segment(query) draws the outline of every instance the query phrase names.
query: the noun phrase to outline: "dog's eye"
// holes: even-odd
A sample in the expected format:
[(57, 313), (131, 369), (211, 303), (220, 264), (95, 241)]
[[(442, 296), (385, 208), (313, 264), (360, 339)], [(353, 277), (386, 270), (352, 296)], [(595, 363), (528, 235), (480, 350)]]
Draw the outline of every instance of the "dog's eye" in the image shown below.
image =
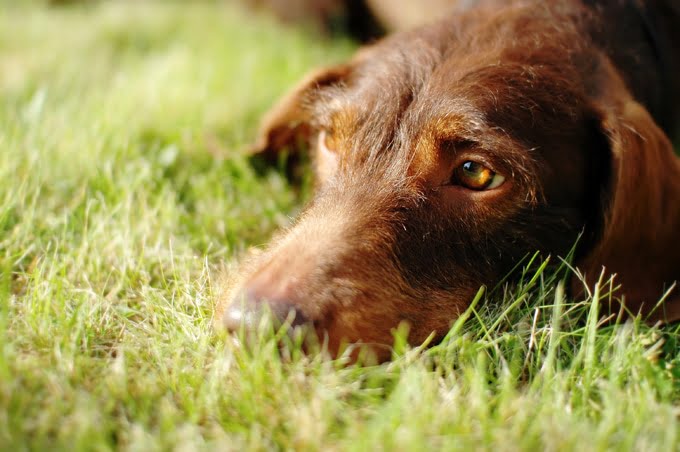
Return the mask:
[(338, 144), (337, 139), (333, 133), (329, 131), (324, 129), (319, 132), (318, 139), (318, 145), (321, 151), (329, 153), (337, 153)]
[(469, 189), (478, 191), (491, 189), (499, 187), (505, 180), (503, 176), (494, 172), (485, 166), (477, 162), (471, 161), (466, 161), (454, 171), (453, 183), (459, 185), (463, 186)]

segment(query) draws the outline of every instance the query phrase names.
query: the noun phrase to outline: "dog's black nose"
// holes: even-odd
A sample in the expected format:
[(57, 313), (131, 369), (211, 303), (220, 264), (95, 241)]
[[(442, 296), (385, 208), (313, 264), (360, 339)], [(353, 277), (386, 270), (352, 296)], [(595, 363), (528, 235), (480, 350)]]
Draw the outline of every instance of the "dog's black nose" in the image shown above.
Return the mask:
[(292, 328), (304, 325), (309, 323), (309, 319), (289, 300), (271, 299), (262, 298), (246, 290), (245, 292), (235, 297), (230, 305), (223, 314), (223, 324), (230, 332), (238, 332), (242, 327), (247, 332), (256, 330), (265, 316), (267, 316), (275, 328), (279, 328), (285, 324)]

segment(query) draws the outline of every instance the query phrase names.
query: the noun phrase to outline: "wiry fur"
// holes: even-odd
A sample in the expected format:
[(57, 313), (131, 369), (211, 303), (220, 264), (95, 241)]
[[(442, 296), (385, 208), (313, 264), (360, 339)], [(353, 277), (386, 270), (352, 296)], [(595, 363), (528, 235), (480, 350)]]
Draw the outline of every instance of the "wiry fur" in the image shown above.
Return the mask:
[[(524, 257), (536, 251), (564, 256), (583, 233), (576, 255), (577, 263), (590, 279), (599, 275), (602, 266), (619, 275), (628, 309), (648, 312), (668, 286), (680, 278), (680, 249), (674, 236), (680, 231), (680, 167), (669, 140), (647, 111), (676, 113), (654, 86), (662, 86), (666, 78), (655, 65), (657, 48), (646, 36), (636, 8), (624, 2), (606, 1), (592, 8), (574, 0), (504, 2), (485, 1), (419, 29), (395, 35), (361, 50), (352, 62), (313, 74), (266, 117), (256, 151), (268, 156), (305, 138), (315, 152), (319, 174), (317, 196), (296, 224), (273, 244), (243, 276), (243, 281), (223, 297), (224, 308), (259, 311), (263, 303), (294, 310), (328, 338), (332, 351), (344, 340), (390, 345), (392, 328), (405, 321), (411, 326), (410, 341), (420, 342), (434, 331), (440, 338), (482, 285), (494, 285)], [(474, 192), (450, 183), (452, 170), (467, 158), (480, 161), (506, 177), (506, 182), (497, 190)], [(334, 152), (322, 152), (313, 145), (322, 129), (332, 140)], [(668, 301), (664, 319), (680, 317), (679, 298)], [(614, 31), (609, 22), (630, 24), (625, 37)], [(658, 31), (677, 47), (670, 29), (660, 21)], [(246, 297), (248, 307), (230, 308), (226, 306), (235, 298)], [(677, 115), (662, 120), (669, 132)], [(675, 85), (667, 89), (671, 100), (678, 91)], [(390, 356), (379, 349), (379, 358)]]

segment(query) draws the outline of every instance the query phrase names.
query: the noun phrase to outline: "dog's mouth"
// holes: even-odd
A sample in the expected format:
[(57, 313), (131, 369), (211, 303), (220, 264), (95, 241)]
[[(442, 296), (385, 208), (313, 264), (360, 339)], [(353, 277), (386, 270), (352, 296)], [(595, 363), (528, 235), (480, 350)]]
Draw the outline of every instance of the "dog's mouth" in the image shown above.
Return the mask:
[[(382, 287), (378, 287), (371, 293), (365, 290), (331, 287), (334, 283), (332, 279), (321, 282), (304, 281), (297, 292), (290, 290), (288, 299), (282, 296), (272, 298), (252, 289), (252, 282), (262, 274), (256, 270), (224, 295), (229, 298), (218, 318), (219, 327), (226, 329), (233, 344), (239, 348), (257, 348), (269, 340), (275, 341), (283, 357), (301, 352), (307, 355), (321, 355), (351, 363), (358, 362), (369, 364), (384, 362), (393, 358), (395, 340), (398, 334), (402, 342), (416, 347), (427, 340), (433, 345), (444, 336), (452, 323), (467, 303), (462, 301), (466, 297), (461, 293), (456, 294), (461, 301), (457, 303), (451, 300), (419, 301), (416, 297), (394, 291), (394, 298), (387, 298), (385, 287), (394, 282), (383, 277)], [(325, 291), (318, 289), (325, 285)], [(360, 282), (353, 281), (358, 287)]]

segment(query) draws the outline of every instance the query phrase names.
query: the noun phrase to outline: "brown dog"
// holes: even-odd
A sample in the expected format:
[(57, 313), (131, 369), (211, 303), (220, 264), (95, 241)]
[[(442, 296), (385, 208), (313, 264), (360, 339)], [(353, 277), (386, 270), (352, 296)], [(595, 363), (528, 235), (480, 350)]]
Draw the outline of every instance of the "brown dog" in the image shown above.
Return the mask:
[[(391, 330), (402, 322), (410, 324), (409, 342), (420, 343), (433, 332), (441, 338), (482, 285), (495, 285), (523, 258), (535, 251), (564, 257), (578, 240), (575, 263), (592, 284), (604, 267), (623, 287), (618, 293), (629, 312), (647, 314), (680, 277), (680, 163), (668, 138), (678, 125), (680, 103), (680, 16), (668, 0), (638, 2), (619, 0), (466, 1), (437, 22), (394, 35), (359, 51), (351, 62), (312, 73), (265, 117), (256, 150), (269, 157), (284, 149), (294, 151), (302, 140), (310, 144), (317, 176), (317, 196), (298, 221), (242, 272), (240, 280), (221, 297), (220, 317), (229, 329), (255, 326), (265, 306), (283, 320), (292, 310), (296, 323), (310, 324), (335, 352), (343, 341), (391, 345)], [(679, 289), (673, 289), (662, 307), (651, 314), (655, 320), (680, 319)], [(380, 359), (389, 358), (388, 348), (375, 347)]]

